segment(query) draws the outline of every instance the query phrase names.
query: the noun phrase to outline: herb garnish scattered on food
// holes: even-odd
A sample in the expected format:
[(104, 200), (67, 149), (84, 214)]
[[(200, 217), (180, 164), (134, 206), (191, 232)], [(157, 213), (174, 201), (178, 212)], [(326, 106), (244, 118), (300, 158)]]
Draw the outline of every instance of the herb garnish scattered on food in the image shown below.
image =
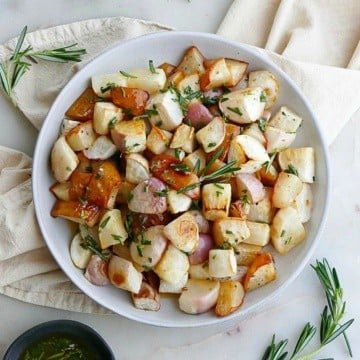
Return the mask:
[(327, 260), (323, 259), (321, 263), (318, 259), (315, 265), (311, 265), (316, 273), (326, 295), (327, 303), (321, 315), (320, 332), (319, 331), (320, 344), (313, 350), (304, 355), (300, 355), (306, 348), (314, 336), (317, 330), (316, 326), (312, 325), (308, 322), (304, 327), (298, 339), (294, 349), (291, 355), (286, 350), (288, 339), (282, 340), (277, 343), (275, 341), (275, 335), (273, 335), (271, 343), (267, 348), (261, 360), (308, 360), (312, 359), (314, 355), (318, 354), (325, 346), (333, 341), (339, 336), (343, 336), (350, 356), (352, 357), (352, 353), (349, 341), (345, 332), (353, 323), (355, 319), (351, 319), (344, 323), (342, 323), (346, 308), (346, 303), (343, 299), (343, 290), (340, 284), (337, 273), (335, 268), (331, 268)]
[(80, 244), (82, 248), (87, 249), (88, 249), (98, 256), (103, 260), (107, 262), (109, 259), (109, 254), (107, 253), (103, 253), (99, 246), (93, 237), (89, 235), (88, 235), (83, 239), (84, 241)]
[[(235, 167), (236, 161), (231, 161), (213, 172), (211, 174), (205, 175), (200, 176), (199, 181), (199, 182), (193, 184), (178, 190), (178, 193), (184, 193), (200, 186), (203, 182), (216, 180), (221, 177), (227, 174), (231, 174), (241, 169), (239, 167)], [(218, 158), (220, 157), (224, 149), (220, 148), (214, 155), (210, 160), (202, 172), (204, 174), (208, 173), (207, 172)]]
[(159, 74), (156, 72), (155, 66), (154, 68), (153, 60), (149, 60), (149, 68), (151, 72), (151, 73), (155, 74)]
[(124, 71), (120, 70), (119, 72), (124, 76), (128, 78), (137, 78), (137, 76), (132, 75)]
[(5, 93), (11, 100), (15, 107), (17, 105), (13, 95), (13, 91), (16, 86), (25, 73), (29, 70), (32, 65), (32, 63), (37, 64), (37, 59), (54, 62), (64, 63), (71, 62), (80, 62), (82, 55), (86, 54), (86, 49), (74, 49), (77, 43), (64, 47), (48, 50), (35, 51), (29, 44), (24, 50), (21, 50), (27, 33), (27, 26), (25, 26), (22, 31), (19, 37), (14, 51), (12, 55), (6, 63), (0, 63), (0, 80), (2, 88)]
[(287, 169), (284, 172), (298, 176), (299, 175), (297, 169), (291, 164), (289, 164)]

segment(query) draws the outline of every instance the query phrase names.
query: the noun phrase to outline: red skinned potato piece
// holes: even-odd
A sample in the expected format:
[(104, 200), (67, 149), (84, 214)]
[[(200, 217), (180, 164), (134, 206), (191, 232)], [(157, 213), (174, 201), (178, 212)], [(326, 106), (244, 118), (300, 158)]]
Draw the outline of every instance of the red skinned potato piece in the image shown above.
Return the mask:
[(189, 261), (191, 265), (195, 265), (200, 264), (207, 260), (209, 256), (209, 252), (214, 246), (214, 242), (212, 238), (209, 234), (199, 234), (199, 244), (196, 249), (194, 253), (192, 253), (189, 257)]
[(136, 186), (132, 191), (129, 197), (128, 202), (128, 206), (130, 210), (138, 213), (151, 214), (159, 214), (166, 212), (167, 208), (166, 200), (166, 196), (162, 196), (162, 192), (166, 192), (166, 185), (160, 180), (154, 177), (143, 181)]
[(104, 286), (110, 283), (108, 276), (108, 263), (100, 258), (98, 255), (92, 255), (92, 256), (86, 268), (85, 275), (86, 279), (87, 279), (94, 285), (100, 286)]
[(238, 195), (241, 200), (242, 195), (248, 197), (252, 203), (256, 203), (264, 199), (265, 193), (264, 187), (262, 183), (254, 174), (246, 173), (241, 173), (236, 176)]
[(111, 90), (111, 99), (114, 104), (124, 109), (129, 109), (134, 116), (139, 116), (145, 113), (145, 109), (146, 103), (150, 95), (145, 91), (140, 89), (124, 87), (116, 87)]
[(81, 121), (87, 121), (93, 119), (94, 109), (97, 97), (97, 96), (91, 87), (89, 87), (79, 96), (66, 112), (65, 115), (70, 118)]
[[(175, 190), (179, 190), (191, 185), (195, 184), (199, 182), (198, 176), (191, 172), (186, 172), (186, 173), (174, 170), (173, 166), (177, 164), (182, 164), (182, 162), (170, 155), (161, 154), (154, 157), (151, 162), (150, 167), (152, 174), (166, 183)], [(185, 194), (193, 199), (200, 199), (200, 191), (199, 186), (193, 189), (185, 193)]]
[(199, 101), (195, 101), (190, 103), (188, 108), (188, 112), (184, 120), (185, 123), (189, 123), (190, 126), (193, 126), (197, 129), (201, 128), (209, 123), (213, 120), (213, 116), (206, 106), (204, 105)]

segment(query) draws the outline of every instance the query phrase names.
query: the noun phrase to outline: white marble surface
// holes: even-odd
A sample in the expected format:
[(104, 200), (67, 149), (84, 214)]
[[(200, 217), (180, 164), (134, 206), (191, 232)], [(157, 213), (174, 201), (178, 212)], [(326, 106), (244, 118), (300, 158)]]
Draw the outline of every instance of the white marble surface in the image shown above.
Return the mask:
[[(56, 319), (71, 319), (81, 321), (95, 328), (108, 342), (115, 352), (117, 359), (235, 359), (254, 360), (260, 358), (273, 333), (293, 339), (308, 319), (317, 325), (325, 300), (312, 270), (308, 266), (301, 275), (275, 302), (268, 305), (264, 311), (241, 323), (197, 329), (168, 329), (145, 326), (114, 315), (106, 316), (80, 314), (31, 305), (0, 295), (0, 357), (11, 341), (28, 328), (41, 322)], [(32, 30), (88, 18), (123, 15), (161, 22), (178, 29), (215, 32), (232, 0), (226, 0), (157, 0), (76, 0), (0, 0), (0, 43), (16, 35), (25, 24)], [(358, 187), (360, 175), (360, 110), (347, 125), (330, 149), (330, 154), (333, 171), (333, 190), (327, 226), (312, 261), (326, 257), (337, 268), (345, 290), (345, 297), (348, 301), (348, 316), (357, 318), (360, 313), (360, 276), (358, 270), (360, 263), (360, 192)], [(36, 132), (21, 114), (12, 108), (1, 94), (0, 99), (0, 126), (0, 144), (24, 151), (31, 155), (35, 144)], [(338, 360), (347, 358), (343, 340), (339, 339), (321, 353), (321, 358), (332, 357)], [(360, 324), (358, 319), (348, 333), (354, 352), (354, 359), (360, 359)]]

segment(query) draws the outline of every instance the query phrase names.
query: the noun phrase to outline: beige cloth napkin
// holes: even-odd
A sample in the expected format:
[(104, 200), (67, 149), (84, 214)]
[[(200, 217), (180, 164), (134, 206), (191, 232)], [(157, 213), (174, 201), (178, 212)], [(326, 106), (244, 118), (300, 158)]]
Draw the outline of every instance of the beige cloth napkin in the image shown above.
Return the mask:
[[(347, 0), (345, 9), (341, 8), (338, 1), (313, 0), (235, 0), (219, 30), (219, 34), (252, 45), (266, 48), (266, 54), (294, 79), (313, 104), (319, 116), (329, 145), (360, 104), (360, 70), (360, 55), (359, 34), (360, 4), (358, 0)], [(104, 313), (109, 312), (97, 305), (77, 289), (58, 268), (44, 244), (35, 220), (31, 195), (31, 160), (26, 155), (0, 146), (0, 270), (2, 274), (0, 281), (0, 293), (28, 302), (75, 311)], [(29, 34), (27, 41), (37, 48), (57, 47), (76, 42), (88, 50), (87, 60), (107, 48), (123, 40), (146, 33), (170, 29), (157, 24), (122, 17), (118, 18), (90, 20), (40, 31)], [(35, 126), (39, 129), (51, 103), (59, 91), (77, 69), (77, 65), (42, 63), (31, 70), (18, 86), (16, 95), (20, 109)], [(17, 41), (12, 40), (0, 48), (0, 62), (8, 56)]]

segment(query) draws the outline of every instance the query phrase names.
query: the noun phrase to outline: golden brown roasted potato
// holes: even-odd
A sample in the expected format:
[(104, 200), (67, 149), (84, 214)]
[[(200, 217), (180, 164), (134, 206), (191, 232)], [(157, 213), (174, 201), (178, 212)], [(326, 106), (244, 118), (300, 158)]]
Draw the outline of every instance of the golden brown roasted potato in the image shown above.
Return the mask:
[(124, 87), (116, 87), (111, 90), (111, 99), (114, 104), (122, 108), (124, 113), (130, 115), (126, 113), (128, 112), (132, 115), (137, 116), (144, 114), (145, 110), (146, 103), (150, 95), (145, 91), (140, 89)]
[(97, 96), (91, 87), (89, 87), (79, 96), (66, 112), (65, 115), (70, 118), (81, 121), (85, 121), (90, 120), (93, 118), (95, 104), (96, 102)]
[(238, 281), (228, 281), (220, 283), (220, 289), (215, 310), (215, 314), (219, 316), (226, 316), (240, 308), (244, 300), (245, 292), (242, 284)]

